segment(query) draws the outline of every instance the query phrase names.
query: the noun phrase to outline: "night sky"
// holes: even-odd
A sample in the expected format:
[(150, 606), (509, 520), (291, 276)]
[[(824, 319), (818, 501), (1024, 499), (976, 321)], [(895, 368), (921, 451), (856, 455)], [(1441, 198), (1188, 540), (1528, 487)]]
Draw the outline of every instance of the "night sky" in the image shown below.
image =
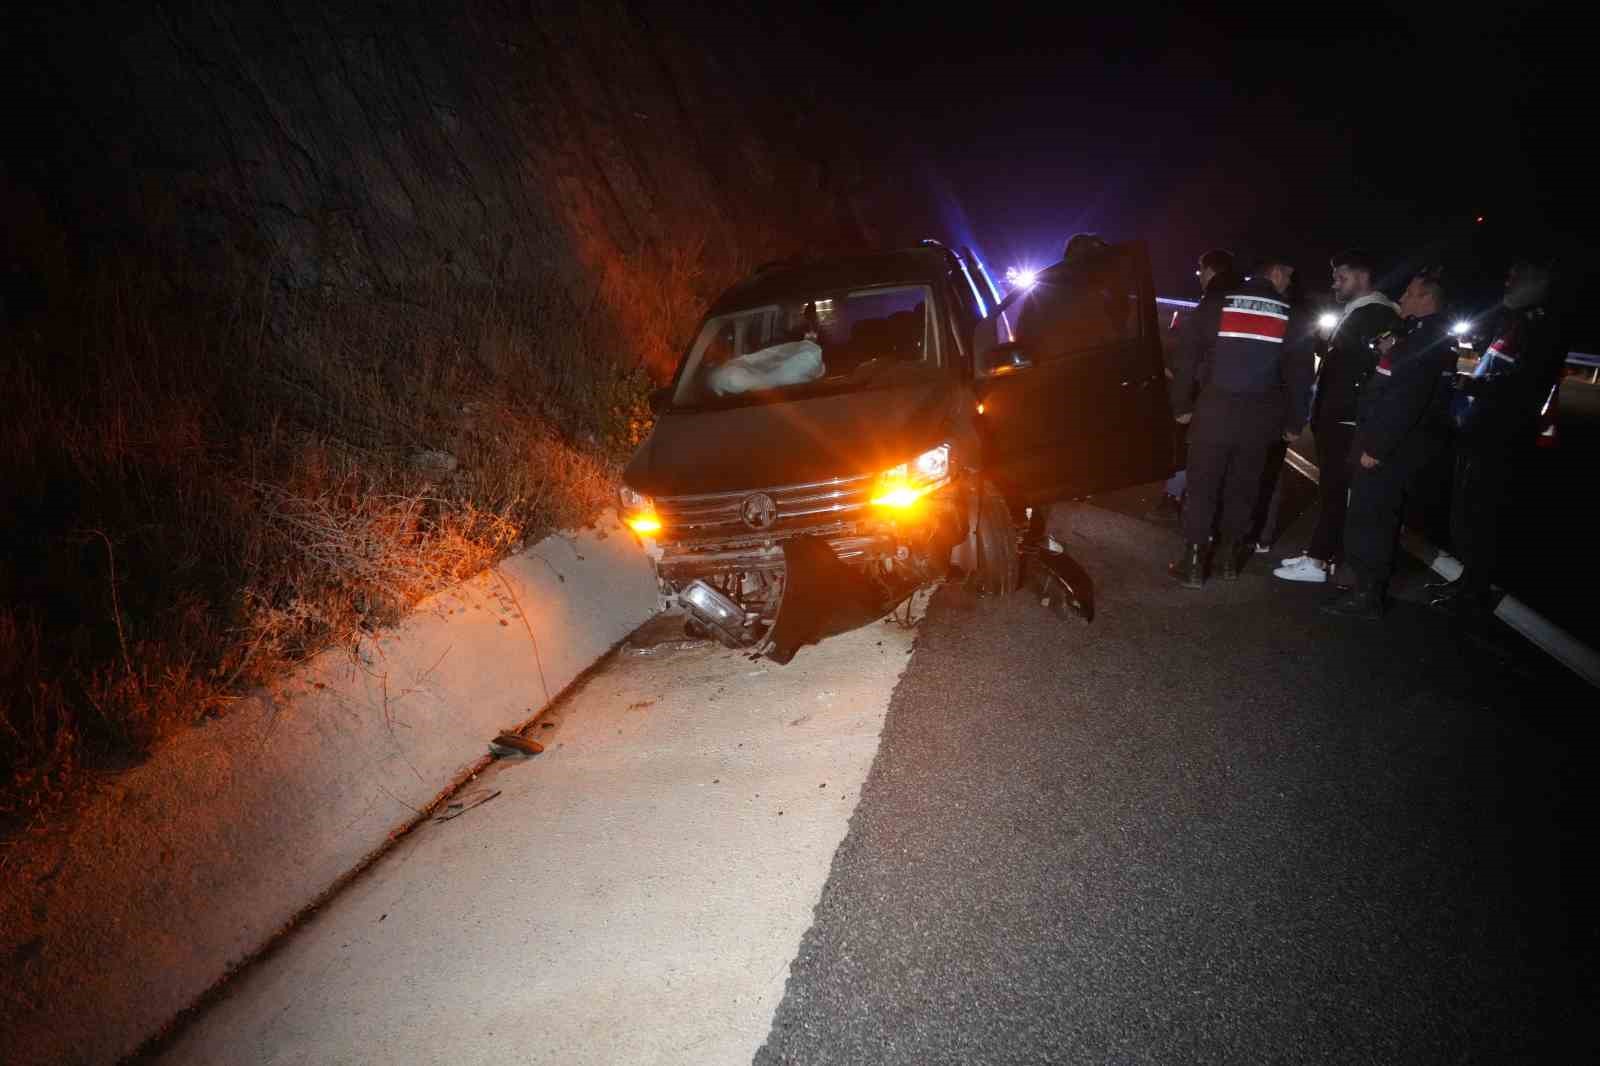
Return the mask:
[[(1389, 267), (1383, 284), (1396, 292), (1421, 261), (1442, 259), (1469, 291), (1463, 302), (1493, 299), (1513, 246), (1555, 242), (1576, 275), (1595, 231), (1578, 148), (1594, 128), (1589, 37), (1550, 4), (1481, 12), (1413, 4), (1187, 11), (1151, 9), (1116, 17), (989, 7), (934, 18), (902, 9), (835, 12), (823, 32), (840, 67), (838, 90), (859, 95), (870, 141), (923, 174), (917, 206), (882, 236), (893, 243), (935, 233), (975, 245), (992, 267), (1054, 260), (1066, 236), (1082, 229), (1149, 240), (1162, 294), (1192, 296), (1194, 259), (1208, 247), (1223, 246), (1247, 258), (1272, 253), (1294, 259), (1311, 296), (1326, 290), (1328, 254), (1350, 245), (1368, 249)], [(891, 186), (884, 206), (909, 199)], [(1590, 344), (1600, 331), (1579, 326)]]

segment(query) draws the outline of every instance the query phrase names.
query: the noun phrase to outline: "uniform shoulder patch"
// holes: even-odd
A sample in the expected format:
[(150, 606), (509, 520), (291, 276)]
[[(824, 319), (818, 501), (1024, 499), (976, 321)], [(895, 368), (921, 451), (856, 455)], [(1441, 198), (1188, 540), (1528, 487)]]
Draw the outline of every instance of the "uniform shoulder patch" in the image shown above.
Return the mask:
[(1290, 308), (1287, 302), (1259, 296), (1234, 294), (1224, 297), (1218, 336), (1269, 343), (1282, 344), (1286, 335)]

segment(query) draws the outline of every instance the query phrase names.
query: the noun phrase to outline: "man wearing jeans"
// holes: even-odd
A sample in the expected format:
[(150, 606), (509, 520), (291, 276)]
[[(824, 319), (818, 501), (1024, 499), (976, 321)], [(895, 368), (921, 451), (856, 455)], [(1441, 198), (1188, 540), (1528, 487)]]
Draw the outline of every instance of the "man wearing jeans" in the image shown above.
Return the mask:
[(1273, 575), (1284, 580), (1323, 583), (1341, 557), (1351, 476), (1350, 453), (1356, 430), (1358, 388), (1371, 373), (1379, 357), (1369, 344), (1377, 336), (1400, 327), (1399, 307), (1373, 285), (1373, 260), (1362, 252), (1348, 251), (1332, 257), (1333, 295), (1345, 307), (1330, 339), (1317, 376), (1312, 417), (1319, 471), (1320, 514), (1309, 546), (1303, 554), (1284, 560)]

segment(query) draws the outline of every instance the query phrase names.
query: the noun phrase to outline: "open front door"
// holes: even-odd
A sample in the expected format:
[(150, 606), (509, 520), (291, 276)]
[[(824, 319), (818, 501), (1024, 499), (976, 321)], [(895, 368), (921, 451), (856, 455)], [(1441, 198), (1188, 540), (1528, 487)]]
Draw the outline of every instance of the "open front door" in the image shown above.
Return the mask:
[(987, 473), (1016, 505), (1085, 496), (1164, 478), (1173, 467), (1175, 427), (1168, 402), (1154, 294), (1146, 250), (1141, 242), (1114, 245), (1091, 259), (1071, 266), (1059, 264), (1043, 272), (1034, 290), (980, 326), (976, 388), (984, 409), (979, 421)]

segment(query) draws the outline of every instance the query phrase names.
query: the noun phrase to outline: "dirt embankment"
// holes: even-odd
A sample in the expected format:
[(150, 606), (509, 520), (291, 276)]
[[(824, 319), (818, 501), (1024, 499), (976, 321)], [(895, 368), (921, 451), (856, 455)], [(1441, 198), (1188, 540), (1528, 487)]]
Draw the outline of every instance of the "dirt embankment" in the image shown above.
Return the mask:
[(0, 171), (6, 254), (0, 389), (10, 409), (0, 424), (0, 629), (0, 809), (10, 833), (33, 826), (84, 766), (116, 767), (314, 651), (397, 619), (413, 602), (546, 530), (581, 523), (608, 501), (615, 465), (646, 428), (648, 374), (669, 367), (706, 299), (756, 263), (798, 252), (852, 247), (862, 239), (850, 198), (858, 170), (848, 119), (825, 104), (826, 65), (762, 15), (689, 13), (668, 5), (366, 4), (288, 1), (104, 12), (54, 5), (17, 21), (10, 63), (40, 139)]

